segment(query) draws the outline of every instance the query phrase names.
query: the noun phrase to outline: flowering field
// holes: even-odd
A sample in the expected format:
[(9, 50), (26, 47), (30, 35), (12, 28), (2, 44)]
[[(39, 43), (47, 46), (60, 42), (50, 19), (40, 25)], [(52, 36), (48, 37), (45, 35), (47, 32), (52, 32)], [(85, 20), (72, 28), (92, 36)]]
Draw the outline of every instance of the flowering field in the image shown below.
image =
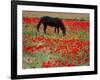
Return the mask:
[(60, 33), (55, 33), (53, 27), (48, 27), (47, 30), (47, 34), (44, 34), (42, 25), (41, 24), (40, 32), (37, 32), (36, 27), (36, 26), (39, 21), (39, 19), (37, 18), (23, 18), (23, 59), (23, 67), (24, 69), (31, 68), (39, 68), (56, 67), (60, 67), (81, 66), (88, 66), (90, 62), (89, 60), (90, 56), (89, 52), (90, 47), (89, 36), (89, 21), (73, 20), (62, 20), (66, 28), (66, 34), (67, 35), (63, 36), (60, 30)]

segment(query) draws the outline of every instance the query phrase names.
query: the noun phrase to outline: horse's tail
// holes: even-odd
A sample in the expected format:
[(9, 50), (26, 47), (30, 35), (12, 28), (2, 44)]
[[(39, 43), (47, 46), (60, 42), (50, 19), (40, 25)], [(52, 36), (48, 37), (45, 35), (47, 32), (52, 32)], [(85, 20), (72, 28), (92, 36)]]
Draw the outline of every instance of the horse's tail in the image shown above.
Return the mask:
[(66, 29), (62, 21), (60, 19), (60, 27), (62, 31), (62, 32), (65, 36), (66, 33)]
[(37, 30), (39, 33), (39, 28), (42, 22), (42, 18), (41, 18), (37, 26)]

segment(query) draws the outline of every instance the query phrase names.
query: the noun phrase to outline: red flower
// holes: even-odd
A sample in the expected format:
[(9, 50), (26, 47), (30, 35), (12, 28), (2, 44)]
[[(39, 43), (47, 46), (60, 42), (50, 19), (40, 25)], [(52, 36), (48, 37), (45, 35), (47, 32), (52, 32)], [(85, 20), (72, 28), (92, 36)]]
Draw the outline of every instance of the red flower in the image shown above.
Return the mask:
[(60, 59), (57, 59), (56, 58), (55, 63), (59, 63), (60, 61)]
[(75, 64), (71, 64), (73, 63), (67, 65), (70, 67), (71, 66), (75, 66)]
[(79, 50), (77, 47), (73, 47), (72, 50), (73, 55), (74, 54), (78, 54)]
[(48, 61), (43, 63), (43, 67), (52, 67), (52, 65), (51, 61)]
[(68, 60), (66, 60), (61, 63), (63, 67), (64, 66), (68, 66)]
[(78, 60), (78, 64), (81, 64), (82, 63), (81, 60)]

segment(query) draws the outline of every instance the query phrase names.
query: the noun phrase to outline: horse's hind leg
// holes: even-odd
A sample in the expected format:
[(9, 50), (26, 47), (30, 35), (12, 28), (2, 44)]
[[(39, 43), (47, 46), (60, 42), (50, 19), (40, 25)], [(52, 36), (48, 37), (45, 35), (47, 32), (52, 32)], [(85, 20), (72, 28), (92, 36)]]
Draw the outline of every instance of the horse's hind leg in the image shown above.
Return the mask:
[(59, 28), (57, 28), (57, 32), (59, 33)]
[(56, 26), (55, 28), (55, 34), (56, 32)]

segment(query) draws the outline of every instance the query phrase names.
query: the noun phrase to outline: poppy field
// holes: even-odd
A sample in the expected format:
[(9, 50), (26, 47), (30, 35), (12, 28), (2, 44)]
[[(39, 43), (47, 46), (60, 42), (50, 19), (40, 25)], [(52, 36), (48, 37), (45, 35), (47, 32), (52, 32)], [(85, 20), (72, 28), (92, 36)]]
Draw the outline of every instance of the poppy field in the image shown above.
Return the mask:
[(63, 36), (62, 32), (60, 31), (59, 33), (55, 33), (55, 31), (53, 27), (48, 27), (47, 29), (47, 33), (45, 34), (43, 30), (43, 25), (40, 26), (40, 32), (38, 32), (36, 27), (40, 19), (38, 18), (33, 18), (23, 17), (23, 32), (22, 30), (23, 37), (22, 43), (23, 41), (23, 47), (22, 66), (24, 69), (37, 68), (42, 68), (59, 67), (63, 67), (85, 66), (89, 66), (90, 62), (90, 48), (89, 33), (89, 29), (90, 25), (88, 20), (72, 20), (62, 19), (62, 21), (64, 24), (66, 28), (66, 35)]

